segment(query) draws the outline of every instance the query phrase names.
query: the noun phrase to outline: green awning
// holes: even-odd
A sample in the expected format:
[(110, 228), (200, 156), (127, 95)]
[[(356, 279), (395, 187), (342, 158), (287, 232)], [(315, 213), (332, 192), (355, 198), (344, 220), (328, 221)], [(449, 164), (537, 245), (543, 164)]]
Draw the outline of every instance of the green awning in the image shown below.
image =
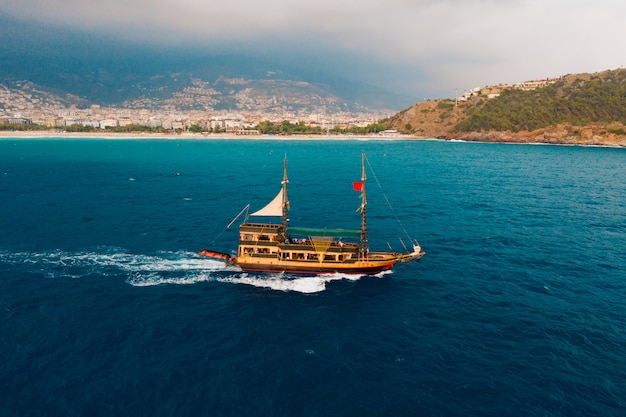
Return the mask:
[(319, 236), (342, 237), (352, 237), (356, 238), (360, 237), (360, 230), (338, 229), (316, 228), (290, 227), (288, 229), (288, 234), (300, 235), (309, 236)]

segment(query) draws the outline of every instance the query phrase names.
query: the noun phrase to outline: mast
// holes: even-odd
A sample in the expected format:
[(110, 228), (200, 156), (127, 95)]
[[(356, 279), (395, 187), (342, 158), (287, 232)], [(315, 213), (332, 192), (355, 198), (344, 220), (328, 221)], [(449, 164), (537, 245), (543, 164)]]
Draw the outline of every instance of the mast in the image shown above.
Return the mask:
[(284, 240), (286, 237), (288, 222), (289, 200), (288, 202), (287, 187), (288, 180), (287, 173), (287, 159), (285, 154), (284, 163), (284, 168), (282, 184), (282, 229), (281, 236)]
[(366, 194), (366, 181), (365, 158), (365, 153), (362, 153), (362, 178), (361, 176), (362, 189), (361, 198), (362, 198), (360, 210), (361, 212), (361, 226), (359, 248), (359, 257), (364, 257), (368, 254), (369, 250), (368, 237), (367, 227), (366, 210), (367, 203)]

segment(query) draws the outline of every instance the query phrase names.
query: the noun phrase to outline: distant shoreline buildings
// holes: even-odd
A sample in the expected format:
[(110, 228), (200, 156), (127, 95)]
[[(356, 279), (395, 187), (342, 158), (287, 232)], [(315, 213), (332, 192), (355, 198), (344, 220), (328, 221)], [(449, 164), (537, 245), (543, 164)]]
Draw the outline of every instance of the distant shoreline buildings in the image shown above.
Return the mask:
[(61, 99), (37, 90), (25, 82), (21, 88), (8, 88), (0, 83), (0, 124), (35, 124), (54, 129), (61, 129), (75, 125), (90, 127), (103, 130), (131, 125), (145, 126), (151, 128), (160, 128), (167, 131), (186, 131), (190, 129), (197, 129), (210, 132), (245, 133), (263, 121), (267, 121), (277, 124), (287, 121), (294, 124), (303, 123), (309, 127), (318, 127), (323, 130), (337, 128), (362, 127), (376, 122), (391, 115), (389, 111), (385, 114), (362, 112), (335, 112), (331, 114), (324, 108), (314, 111), (303, 109), (296, 111), (279, 110), (275, 111), (227, 110), (193, 110), (183, 111), (169, 101), (159, 108), (128, 108), (105, 106), (94, 104), (84, 108), (64, 104)]
[(52, 111), (34, 108), (22, 109), (10, 115), (5, 114), (0, 117), (0, 124), (36, 124), (44, 127), (61, 129), (74, 125), (90, 127), (105, 130), (109, 128), (114, 128), (135, 125), (174, 131), (180, 130), (185, 131), (196, 128), (203, 131), (233, 133), (239, 133), (243, 134), (252, 129), (264, 120), (279, 124), (286, 121), (293, 124), (302, 123), (309, 127), (319, 127), (323, 130), (336, 128), (361, 127), (378, 122), (382, 117), (365, 114), (361, 115), (343, 114), (330, 116), (313, 114), (303, 117), (291, 114), (257, 114), (213, 113), (191, 112), (189, 114), (171, 113), (163, 111), (150, 111), (119, 109), (97, 109), (98, 106), (92, 106), (88, 109), (66, 108), (56, 108)]
[(541, 80), (537, 80), (525, 81), (520, 83), (510, 84), (500, 84), (496, 86), (476, 87), (466, 91), (460, 96), (456, 97), (456, 101), (462, 102), (471, 99), (472, 97), (480, 95), (485, 96), (490, 99), (497, 97), (505, 90), (516, 90), (531, 91), (554, 83), (562, 79), (560, 78), (549, 78)]
[(227, 112), (203, 112), (195, 111), (187, 113), (175, 112), (105, 108), (95, 105), (85, 109), (73, 107), (67, 108), (56, 106), (52, 108), (39, 108), (35, 106), (22, 106), (10, 108), (0, 112), (0, 124), (35, 124), (54, 129), (61, 129), (74, 125), (85, 126), (103, 130), (131, 125), (136, 125), (174, 131), (180, 130), (185, 131), (195, 128), (203, 131), (233, 133), (245, 133), (263, 121), (268, 121), (279, 124), (285, 121), (295, 124), (302, 123), (309, 127), (319, 127), (323, 130), (337, 128), (362, 127), (376, 122), (387, 115), (383, 116), (368, 114), (335, 114), (331, 115), (319, 114), (298, 115), (292, 114), (260, 114), (252, 113), (242, 114)]

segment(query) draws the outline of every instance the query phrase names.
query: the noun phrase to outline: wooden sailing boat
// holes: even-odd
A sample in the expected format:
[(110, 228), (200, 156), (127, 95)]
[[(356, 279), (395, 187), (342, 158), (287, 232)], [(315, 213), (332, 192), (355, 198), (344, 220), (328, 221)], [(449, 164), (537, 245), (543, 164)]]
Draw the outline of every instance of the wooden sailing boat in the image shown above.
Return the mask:
[[(386, 252), (371, 252), (369, 248), (367, 224), (367, 212), (365, 154), (362, 154), (362, 181), (354, 183), (354, 188), (361, 193), (361, 230), (300, 228), (288, 226), (289, 203), (287, 191), (287, 161), (285, 157), (282, 188), (273, 200), (263, 208), (251, 214), (251, 216), (280, 217), (281, 223), (259, 223), (246, 221), (240, 226), (238, 251), (236, 257), (214, 251), (202, 250), (199, 255), (222, 259), (247, 271), (321, 274), (328, 273), (373, 274), (392, 269), (399, 262), (404, 263), (419, 260), (424, 254), (417, 242), (413, 244), (412, 251), (408, 253)], [(343, 241), (351, 238), (358, 239), (358, 242)]]

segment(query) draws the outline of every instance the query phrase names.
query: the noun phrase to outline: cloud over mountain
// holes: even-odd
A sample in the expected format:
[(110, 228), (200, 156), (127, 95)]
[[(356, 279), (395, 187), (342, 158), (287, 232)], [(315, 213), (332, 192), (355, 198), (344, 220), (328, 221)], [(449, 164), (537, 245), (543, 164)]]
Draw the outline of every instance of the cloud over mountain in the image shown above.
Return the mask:
[(324, 72), (364, 82), (399, 93), (406, 93), (420, 100), (426, 97), (452, 97), (456, 88), (461, 90), (481, 85), (555, 76), (573, 72), (590, 72), (619, 67), (624, 65), (626, 28), (622, 23), (626, 3), (616, 0), (598, 0), (593, 2), (554, 0), (350, 0), (339, 2), (335, 0), (299, 1), (275, 0), (269, 3), (250, 0), (219, 2), (212, 0), (112, 0), (105, 2), (89, 0), (6, 0), (0, 4), (0, 13), (31, 25), (45, 24), (69, 28), (93, 36), (107, 34), (121, 43), (149, 45), (166, 50), (175, 47), (186, 47), (214, 53), (252, 54), (286, 64), (306, 65), (311, 72)]

